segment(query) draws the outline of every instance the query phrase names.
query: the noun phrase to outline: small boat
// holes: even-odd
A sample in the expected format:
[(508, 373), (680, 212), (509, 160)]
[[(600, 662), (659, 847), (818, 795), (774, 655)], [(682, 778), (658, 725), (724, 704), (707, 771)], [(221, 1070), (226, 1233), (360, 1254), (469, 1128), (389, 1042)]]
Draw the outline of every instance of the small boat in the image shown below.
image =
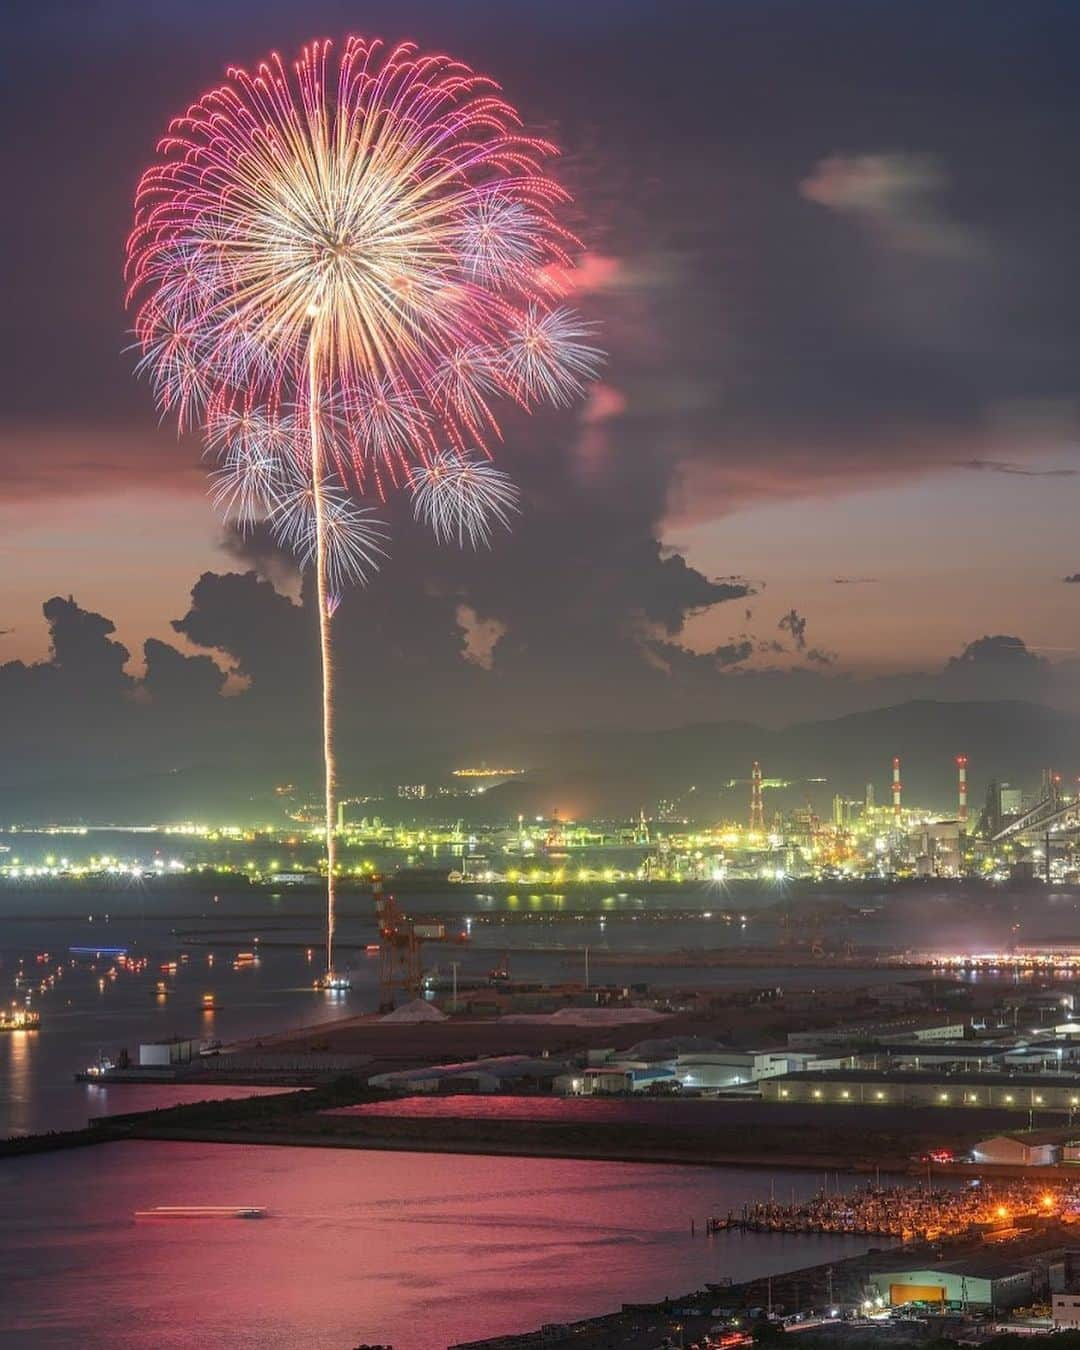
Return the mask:
[(351, 976), (347, 973), (342, 974), (330, 971), (325, 974), (315, 981), (314, 986), (317, 990), (335, 992), (351, 990)]
[(268, 1213), (267, 1209), (261, 1206), (207, 1205), (189, 1205), (185, 1206), (157, 1206), (147, 1210), (139, 1210), (134, 1212), (135, 1219), (166, 1220), (203, 1219), (226, 1219), (230, 1218), (253, 1219), (266, 1217)]
[(211, 992), (203, 994), (200, 1006), (202, 1011), (215, 1011), (220, 1009), (221, 1005), (216, 1002), (215, 995)]

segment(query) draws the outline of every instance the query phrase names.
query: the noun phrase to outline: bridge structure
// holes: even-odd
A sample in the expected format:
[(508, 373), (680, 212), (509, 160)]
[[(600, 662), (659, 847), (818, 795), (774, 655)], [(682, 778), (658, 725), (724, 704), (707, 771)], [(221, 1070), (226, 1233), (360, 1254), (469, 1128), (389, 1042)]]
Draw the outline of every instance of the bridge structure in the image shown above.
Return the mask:
[(990, 836), (990, 841), (994, 844), (1017, 841), (1049, 841), (1050, 836), (1075, 835), (1080, 833), (1080, 795), (1065, 798), (1061, 789), (1061, 775), (1048, 772), (1044, 777), (1044, 796), (1025, 812), (1002, 824)]

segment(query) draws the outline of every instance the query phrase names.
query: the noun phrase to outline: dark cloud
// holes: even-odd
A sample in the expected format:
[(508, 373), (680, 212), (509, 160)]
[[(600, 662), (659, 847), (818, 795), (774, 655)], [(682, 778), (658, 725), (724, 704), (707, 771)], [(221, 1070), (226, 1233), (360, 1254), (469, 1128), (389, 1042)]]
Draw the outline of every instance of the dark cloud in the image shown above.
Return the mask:
[(121, 694), (129, 692), (133, 682), (124, 670), (130, 654), (124, 646), (110, 637), (116, 630), (113, 622), (101, 615), (81, 609), (72, 598), (52, 597), (42, 608), (50, 633), (50, 660), (44, 667), (32, 667), (28, 670), (50, 670), (62, 677), (66, 686), (87, 698), (98, 693)]
[(806, 635), (807, 621), (805, 617), (799, 614), (797, 610), (793, 608), (782, 616), (777, 625), (779, 629), (790, 633), (797, 649), (802, 650), (806, 649)]
[(1066, 584), (1076, 584), (1080, 583), (1080, 573), (1076, 573), (1071, 575), (1067, 576), (1062, 579)]
[(838, 585), (853, 585), (876, 584), (879, 580), (874, 577), (837, 577), (833, 579), (833, 584)]
[(820, 666), (829, 666), (833, 665), (836, 659), (836, 653), (831, 652), (818, 648), (808, 648), (805, 654), (807, 661)]
[(1010, 635), (986, 635), (968, 644), (960, 655), (950, 660), (949, 667), (953, 668), (977, 665), (1019, 667), (1034, 669), (1045, 664), (1045, 660), (1029, 649), (1022, 638)]
[(1080, 471), (1074, 468), (1064, 467), (1038, 468), (1009, 461), (975, 459), (953, 462), (952, 467), (973, 471), (1027, 477), (1072, 477), (1077, 475)]
[(226, 680), (225, 672), (208, 656), (186, 656), (170, 645), (155, 639), (148, 639), (144, 644), (145, 672), (142, 682), (142, 689), (152, 700), (173, 703), (200, 703), (220, 695)]
[(671, 675), (698, 677), (714, 675), (723, 670), (733, 668), (747, 661), (755, 651), (753, 640), (739, 638), (704, 652), (693, 651), (679, 644), (657, 640), (649, 643), (649, 649), (659, 660), (663, 668)]

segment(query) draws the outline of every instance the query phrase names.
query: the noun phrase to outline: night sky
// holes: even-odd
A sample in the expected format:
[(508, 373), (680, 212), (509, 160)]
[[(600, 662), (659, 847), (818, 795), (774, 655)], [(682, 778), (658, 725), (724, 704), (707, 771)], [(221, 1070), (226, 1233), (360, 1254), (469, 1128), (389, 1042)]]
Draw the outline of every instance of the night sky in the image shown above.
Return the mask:
[[(120, 273), (134, 185), (167, 121), (237, 63), (352, 30), (447, 50), (497, 78), (531, 124), (551, 132), (565, 150), (561, 174), (576, 196), (572, 224), (589, 245), (576, 302), (601, 325), (610, 361), (587, 409), (507, 423), (504, 462), (524, 488), (525, 517), (484, 559), (440, 554), (404, 525), (384, 574), (341, 608), (344, 678), (359, 737), (375, 722), (500, 719), (542, 725), (599, 719), (668, 725), (702, 715), (785, 721), (921, 695), (1015, 694), (1076, 708), (1080, 547), (1075, 542), (1080, 314), (1077, 273), (1080, 8), (1069, 2), (789, 0), (557, 0), (334, 2), (13, 0), (3, 18), (3, 358), (0, 362), (0, 661), (0, 697), (10, 717), (45, 716), (75, 698), (85, 718), (116, 702), (169, 709), (168, 725), (216, 722), (223, 701), (248, 731), (282, 717), (288, 696), (313, 687), (300, 585), (270, 550), (227, 539), (207, 498), (198, 445), (157, 426), (150, 391), (133, 379)], [(79, 608), (53, 607), (54, 658), (42, 602), (70, 594)]]

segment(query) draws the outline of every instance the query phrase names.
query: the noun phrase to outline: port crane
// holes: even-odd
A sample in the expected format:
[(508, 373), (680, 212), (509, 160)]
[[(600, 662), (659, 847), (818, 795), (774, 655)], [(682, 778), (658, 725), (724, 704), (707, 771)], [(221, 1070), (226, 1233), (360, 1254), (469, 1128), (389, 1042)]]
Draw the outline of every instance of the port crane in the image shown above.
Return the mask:
[(410, 999), (421, 997), (422, 987), (421, 947), (424, 940), (444, 941), (446, 936), (444, 925), (440, 922), (418, 923), (401, 912), (393, 895), (383, 890), (383, 877), (377, 874), (372, 877), (372, 891), (379, 931), (379, 1012), (392, 1011), (398, 992)]

